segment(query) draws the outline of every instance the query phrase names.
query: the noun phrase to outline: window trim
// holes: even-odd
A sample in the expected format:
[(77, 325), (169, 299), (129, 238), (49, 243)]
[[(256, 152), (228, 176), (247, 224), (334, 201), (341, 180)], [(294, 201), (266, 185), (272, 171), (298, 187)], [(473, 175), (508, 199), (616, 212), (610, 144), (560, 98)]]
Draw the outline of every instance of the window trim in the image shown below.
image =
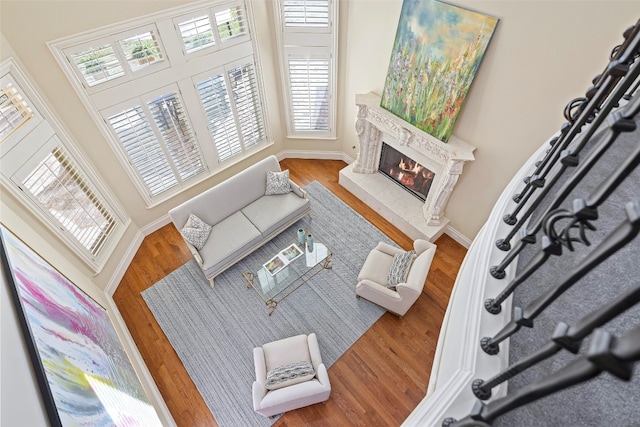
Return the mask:
[[(296, 26), (286, 27), (283, 14), (284, 8), (284, 0), (274, 0), (273, 9), (275, 17), (276, 33), (282, 90), (282, 97), (284, 107), (287, 137), (294, 139), (323, 139), (332, 140), (337, 139), (337, 118), (338, 102), (337, 98), (338, 50), (338, 16), (339, 2), (335, 0), (328, 0), (329, 8), (329, 23), (327, 28)], [(328, 51), (329, 65), (329, 108), (328, 119), (329, 131), (296, 130), (294, 126), (289, 67), (289, 57), (302, 57), (298, 52), (308, 52), (308, 57), (312, 58), (317, 51)]]
[[(223, 170), (228, 166), (244, 160), (253, 153), (264, 150), (273, 144), (269, 127), (269, 116), (264, 81), (258, 49), (252, 5), (250, 0), (220, 0), (213, 2), (209, 0), (176, 7), (137, 18), (48, 42), (47, 45), (98, 128), (105, 138), (149, 209), (161, 204), (197, 184), (206, 180)], [(65, 53), (74, 46), (96, 40), (105, 39), (128, 30), (152, 24), (156, 25), (161, 38), (165, 37), (164, 32), (174, 32), (177, 40), (165, 41), (166, 46), (171, 44), (172, 48), (164, 52), (168, 60), (179, 70), (189, 65), (192, 59), (198, 71), (193, 71), (191, 77), (207, 69), (203, 56), (210, 51), (214, 60), (227, 64), (234, 61), (229, 56), (241, 51), (243, 55), (253, 54), (253, 63), (256, 71), (257, 91), (262, 109), (264, 137), (261, 143), (222, 163), (218, 158), (214, 145), (203, 121), (195, 109), (200, 107), (200, 103), (195, 104), (193, 96), (190, 92), (191, 78), (183, 75), (177, 80), (170, 80), (165, 84), (176, 83), (182, 92), (184, 107), (191, 119), (191, 123), (205, 160), (208, 172), (195, 177), (194, 181), (154, 196), (150, 196), (126, 157), (118, 147), (119, 140), (115, 139), (109, 125), (104, 119), (102, 112), (114, 105), (106, 101), (106, 91), (116, 89), (117, 85), (102, 92), (90, 93), (86, 90)], [(219, 49), (220, 45), (207, 48), (192, 54), (186, 54), (175, 19), (206, 11), (212, 17), (217, 10), (240, 5), (245, 11), (246, 27), (248, 35), (245, 41), (223, 44), (225, 49)], [(146, 93), (160, 86), (152, 86), (148, 81), (156, 78), (160, 80), (167, 76), (156, 77), (162, 73), (168, 73), (168, 70), (161, 70), (156, 74), (152, 73), (138, 85), (147, 87)], [(120, 86), (132, 85), (132, 81), (125, 82)], [(125, 98), (121, 98), (118, 102), (126, 102)]]
[[(50, 143), (50, 139), (55, 138), (59, 141), (66, 155), (73, 161), (73, 165), (80, 171), (100, 199), (115, 217), (117, 222), (100, 251), (94, 256), (68, 231), (62, 228), (49, 211), (44, 210), (11, 179), (15, 172), (7, 176), (5, 167), (0, 174), (0, 183), (47, 227), (51, 232), (59, 238), (82, 260), (93, 270), (94, 274), (100, 273), (127, 229), (132, 220), (104, 184), (97, 173), (86, 159), (78, 150), (73, 140), (52, 112), (46, 100), (40, 96), (37, 89), (15, 60), (11, 57), (0, 63), (0, 75), (9, 74), (29, 101), (32, 108), (42, 120), (43, 124), (51, 128), (52, 136), (41, 144), (37, 150)], [(20, 145), (17, 141), (9, 149), (2, 151), (2, 159)]]

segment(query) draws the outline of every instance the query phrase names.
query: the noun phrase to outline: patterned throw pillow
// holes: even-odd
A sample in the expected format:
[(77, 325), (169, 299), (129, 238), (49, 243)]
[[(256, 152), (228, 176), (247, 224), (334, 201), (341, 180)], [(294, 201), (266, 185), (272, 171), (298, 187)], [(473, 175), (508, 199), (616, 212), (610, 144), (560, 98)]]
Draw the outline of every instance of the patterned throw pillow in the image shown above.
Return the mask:
[(286, 171), (278, 172), (268, 171), (267, 175), (266, 190), (265, 195), (270, 195), (285, 194), (290, 192), (291, 190), (289, 178), (289, 170), (284, 170)]
[(212, 228), (209, 224), (206, 223), (194, 214), (190, 214), (188, 221), (182, 229), (181, 232), (184, 238), (198, 250), (201, 250), (204, 246), (208, 238)]
[(284, 387), (307, 381), (315, 376), (315, 371), (313, 365), (309, 362), (305, 361), (301, 361), (275, 368), (267, 373), (265, 388), (269, 390), (275, 390)]
[(412, 250), (413, 251), (404, 252), (394, 255), (391, 267), (387, 279), (386, 287), (395, 290), (397, 284), (405, 282), (411, 265), (416, 256), (416, 252)]

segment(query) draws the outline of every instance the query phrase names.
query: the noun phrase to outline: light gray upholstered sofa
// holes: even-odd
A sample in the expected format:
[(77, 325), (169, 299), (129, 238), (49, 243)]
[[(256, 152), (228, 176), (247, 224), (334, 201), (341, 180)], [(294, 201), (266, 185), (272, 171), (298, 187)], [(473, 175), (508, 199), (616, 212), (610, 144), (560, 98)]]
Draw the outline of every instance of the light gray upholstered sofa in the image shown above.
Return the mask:
[(265, 195), (267, 175), (268, 171), (280, 172), (281, 168), (276, 156), (270, 156), (169, 211), (169, 216), (177, 229), (181, 230), (188, 221), (190, 214), (194, 214), (213, 227), (204, 247), (199, 251), (185, 239), (186, 244), (213, 287), (215, 277), (264, 244), (305, 215), (311, 212), (310, 203), (304, 190), (294, 183), (290, 182), (292, 191), (286, 194), (272, 195)]

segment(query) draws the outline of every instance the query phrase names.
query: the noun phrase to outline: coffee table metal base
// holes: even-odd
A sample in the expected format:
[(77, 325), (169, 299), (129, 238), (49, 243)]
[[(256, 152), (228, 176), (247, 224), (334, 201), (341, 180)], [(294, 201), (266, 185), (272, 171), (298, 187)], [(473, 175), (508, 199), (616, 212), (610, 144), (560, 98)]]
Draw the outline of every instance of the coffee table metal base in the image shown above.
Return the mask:
[[(325, 260), (311, 269), (278, 294), (265, 302), (268, 311), (268, 315), (271, 316), (280, 302), (281, 302), (298, 289), (323, 270), (332, 268), (331, 261), (332, 255), (330, 252)], [(242, 272), (243, 276), (247, 282), (247, 288), (253, 288), (253, 281), (257, 279), (257, 274), (250, 272)], [(305, 276), (312, 272), (314, 273), (305, 278)], [(286, 293), (282, 293), (286, 291)]]

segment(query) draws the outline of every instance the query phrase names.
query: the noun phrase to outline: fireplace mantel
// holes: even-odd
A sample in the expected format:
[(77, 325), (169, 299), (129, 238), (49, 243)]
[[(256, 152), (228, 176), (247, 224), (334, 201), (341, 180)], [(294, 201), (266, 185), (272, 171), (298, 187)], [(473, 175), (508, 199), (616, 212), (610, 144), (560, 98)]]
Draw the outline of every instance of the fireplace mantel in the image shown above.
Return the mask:
[[(359, 139), (359, 153), (354, 163), (340, 172), (340, 183), (366, 203), (380, 212), (383, 217), (390, 221), (410, 237), (414, 239), (420, 238), (434, 241), (441, 235), (449, 221), (444, 215), (445, 208), (466, 162), (473, 161), (475, 147), (452, 136), (448, 143), (444, 143), (407, 122), (380, 107), (380, 96), (371, 92), (356, 95), (356, 102), (358, 109), (355, 128)], [(378, 173), (381, 146), (383, 141), (423, 164), (436, 173), (435, 178), (426, 200), (422, 202)]]

